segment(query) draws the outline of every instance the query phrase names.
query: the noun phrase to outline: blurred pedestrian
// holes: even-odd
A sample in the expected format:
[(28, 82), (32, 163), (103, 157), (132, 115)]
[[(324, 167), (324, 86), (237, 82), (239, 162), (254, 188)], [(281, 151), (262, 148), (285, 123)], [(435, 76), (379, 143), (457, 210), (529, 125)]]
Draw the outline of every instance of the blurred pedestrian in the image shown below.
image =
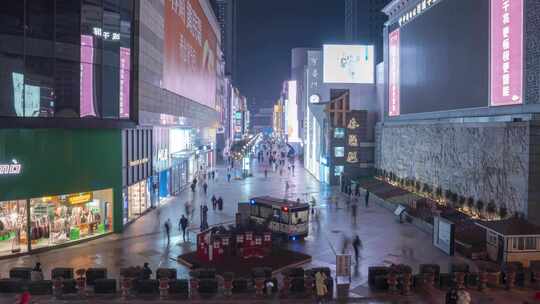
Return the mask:
[(367, 208), (369, 205), (369, 199), (370, 193), (367, 189), (366, 191), (365, 198), (365, 207)]
[(24, 286), (23, 288), (22, 286), (23, 291), (21, 295), (17, 297), (15, 304), (30, 304), (31, 295), (28, 290), (28, 287)]
[[(181, 228), (183, 235), (183, 239), (185, 243), (186, 240), (186, 232), (188, 225), (188, 219), (184, 216), (186, 215), (182, 215), (182, 216), (179, 222), (180, 230)], [(188, 241), (189, 239), (189, 233), (188, 235)]]
[(229, 171), (227, 174), (227, 180), (230, 184), (231, 178), (231, 174)]
[(149, 267), (149, 263), (145, 262), (142, 269), (141, 274), (141, 279), (145, 280), (149, 280), (151, 278), (152, 272), (151, 268)]
[(195, 183), (192, 183), (190, 187), (191, 187), (192, 192), (195, 193), (195, 189), (196, 185)]
[(268, 170), (265, 166), (264, 172), (265, 180), (267, 178), (268, 174)]
[(217, 205), (217, 199), (214, 194), (211, 199), (213, 209), (215, 212)]
[(357, 207), (356, 203), (353, 203), (351, 209), (352, 207), (351, 211), (353, 220), (353, 224), (354, 222), (356, 225), (357, 212)]
[(219, 211), (222, 211), (223, 209), (223, 201), (222, 197), (219, 197), (217, 201)]
[(205, 182), (204, 181), (203, 188), (204, 193), (206, 196), (207, 192), (208, 184)]
[(166, 219), (168, 220), (164, 223), (166, 235), (167, 235), (167, 243), (171, 242), (170, 241), (170, 230), (171, 226), (170, 219)]
[(352, 245), (354, 250), (355, 256), (355, 261), (358, 262), (359, 252), (359, 251), (362, 247), (362, 243), (358, 235), (356, 235), (353, 241)]

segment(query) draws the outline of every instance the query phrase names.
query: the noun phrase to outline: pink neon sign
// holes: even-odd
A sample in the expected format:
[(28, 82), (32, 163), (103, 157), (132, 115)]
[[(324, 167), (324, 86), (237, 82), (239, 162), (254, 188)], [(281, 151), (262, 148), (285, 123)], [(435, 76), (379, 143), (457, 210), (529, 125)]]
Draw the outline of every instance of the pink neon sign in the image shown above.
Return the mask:
[(94, 105), (93, 84), (93, 64), (94, 54), (93, 41), (93, 37), (89, 35), (81, 35), (81, 46), (80, 81), (80, 117), (96, 116)]
[(492, 0), (490, 11), (491, 25), (490, 23), (491, 40), (490, 44), (491, 56), (490, 65), (491, 77), (490, 81), (491, 85), (491, 105), (495, 106), (523, 104), (523, 90), (523, 0)]
[(389, 34), (389, 111), (388, 109), (389, 116), (396, 116), (400, 115), (400, 48), (400, 33), (399, 29), (397, 29)]
[(119, 110), (120, 118), (130, 118), (130, 63), (130, 49), (128, 48), (120, 47), (120, 95)]

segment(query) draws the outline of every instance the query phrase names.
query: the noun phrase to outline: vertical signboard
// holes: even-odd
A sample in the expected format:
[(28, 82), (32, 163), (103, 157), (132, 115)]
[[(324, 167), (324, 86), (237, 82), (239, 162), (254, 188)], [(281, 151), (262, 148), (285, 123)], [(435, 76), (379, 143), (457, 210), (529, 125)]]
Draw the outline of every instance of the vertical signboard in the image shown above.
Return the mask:
[(93, 37), (89, 35), (81, 35), (81, 48), (80, 53), (81, 57), (80, 70), (80, 117), (96, 116), (94, 104), (94, 96), (93, 92), (94, 88), (93, 81), (93, 68), (94, 58)]
[(130, 56), (130, 49), (128, 48), (120, 47), (120, 96), (119, 110), (120, 118), (129, 118), (130, 110)]
[(523, 9), (524, 7), (523, 0), (492, 0), (490, 5), (490, 34), (491, 32), (490, 47), (491, 56), (490, 63), (490, 70), (491, 106), (497, 106), (523, 104)]
[(400, 115), (400, 33), (399, 29), (397, 29), (389, 34), (389, 101), (389, 107), (388, 112), (389, 116), (396, 116)]
[(289, 142), (299, 142), (300, 140), (298, 136), (299, 134), (298, 118), (297, 111), (298, 111), (297, 104), (297, 81), (288, 81), (287, 85), (288, 91), (288, 99), (286, 105), (286, 111), (287, 133)]
[(217, 38), (199, 0), (165, 0), (164, 48), (163, 80), (165, 89), (188, 98), (202, 104), (215, 109), (216, 105), (217, 69)]

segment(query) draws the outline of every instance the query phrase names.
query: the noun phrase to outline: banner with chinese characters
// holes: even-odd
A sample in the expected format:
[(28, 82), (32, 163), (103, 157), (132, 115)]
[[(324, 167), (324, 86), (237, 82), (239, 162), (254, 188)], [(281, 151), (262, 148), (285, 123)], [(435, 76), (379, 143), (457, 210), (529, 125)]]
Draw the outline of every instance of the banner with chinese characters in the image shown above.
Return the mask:
[(398, 29), (389, 34), (389, 101), (389, 105), (388, 116), (396, 116), (400, 115), (400, 30)]
[(523, 16), (524, 0), (491, 0), (490, 17), (491, 21), (490, 26), (491, 39), (490, 46), (491, 58), (490, 62), (491, 106), (514, 105), (523, 103)]
[(199, 0), (165, 0), (164, 47), (163, 81), (164, 88), (168, 90), (214, 109), (215, 105), (217, 80), (217, 37), (207, 17)]

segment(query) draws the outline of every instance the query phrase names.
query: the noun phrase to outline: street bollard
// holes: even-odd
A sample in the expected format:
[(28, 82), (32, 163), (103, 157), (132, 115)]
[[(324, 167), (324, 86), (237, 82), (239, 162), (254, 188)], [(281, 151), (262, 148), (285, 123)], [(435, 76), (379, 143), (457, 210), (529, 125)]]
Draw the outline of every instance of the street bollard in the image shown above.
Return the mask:
[(484, 271), (480, 271), (479, 274), (479, 291), (483, 291), (486, 290), (487, 286), (488, 277), (488, 273)]
[(412, 278), (412, 274), (408, 272), (405, 272), (403, 275), (403, 295), (409, 295), (411, 294)]
[(515, 271), (511, 270), (507, 272), (506, 273), (506, 288), (509, 290), (513, 289), (515, 287), (516, 273)]
[(63, 279), (61, 277), (53, 280), (53, 294), (54, 298), (59, 299), (61, 298), (62, 294), (63, 283)]
[(465, 279), (465, 273), (463, 272), (455, 272), (454, 275), (454, 277), (456, 288), (461, 289), (465, 288), (464, 287)]
[(167, 278), (160, 278), (159, 281), (159, 287), (160, 299), (163, 300), (167, 298), (169, 293), (169, 279)]
[(132, 284), (133, 279), (128, 277), (122, 277), (121, 281), (121, 285), (122, 299), (126, 300), (129, 296), (130, 291)]
[(396, 293), (398, 292), (397, 287), (398, 284), (397, 275), (395, 272), (390, 272), (388, 275), (387, 279), (387, 283), (389, 287), (389, 291), (392, 293)]
[(264, 293), (264, 286), (265, 278), (263, 277), (258, 277), (260, 278), (255, 278), (255, 282), (256, 296), (258, 297), (262, 297)]
[(193, 299), (197, 299), (199, 294), (198, 292), (199, 284), (199, 280), (196, 278), (190, 278), (190, 298)]

